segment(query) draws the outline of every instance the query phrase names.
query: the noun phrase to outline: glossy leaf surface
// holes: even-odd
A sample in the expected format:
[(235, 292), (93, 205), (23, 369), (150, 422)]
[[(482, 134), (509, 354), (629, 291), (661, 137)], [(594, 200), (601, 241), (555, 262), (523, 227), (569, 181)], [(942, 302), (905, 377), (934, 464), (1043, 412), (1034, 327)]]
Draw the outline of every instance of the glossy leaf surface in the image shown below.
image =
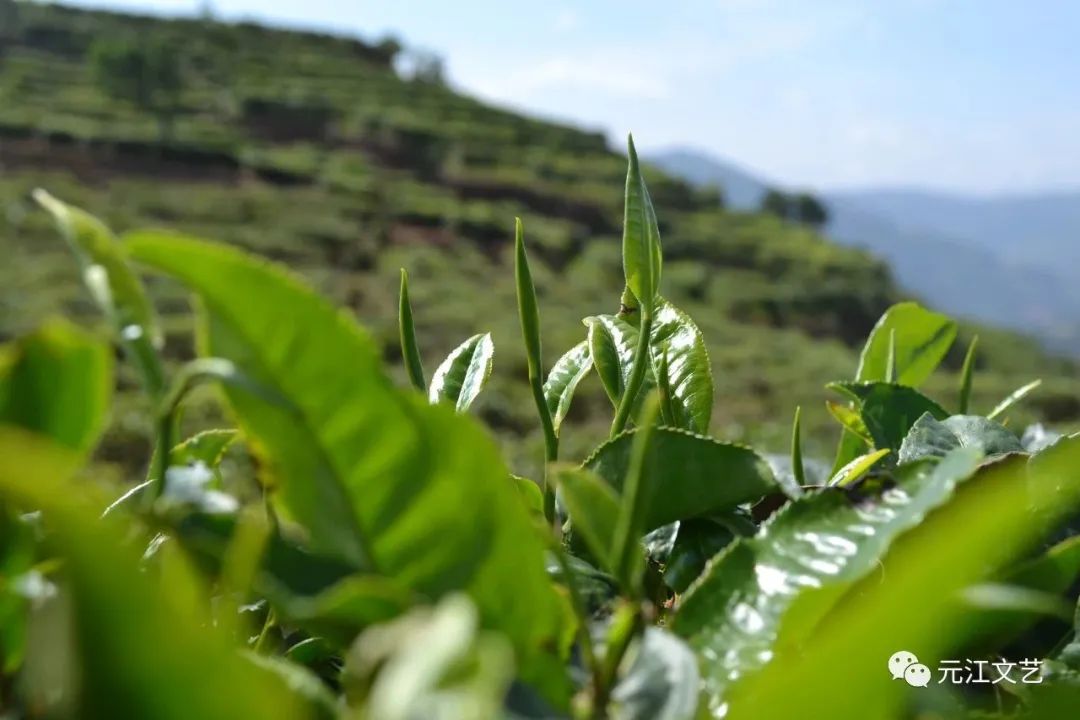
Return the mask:
[[(738, 540), (712, 561), (704, 575), (687, 591), (672, 628), (693, 646), (702, 664), (704, 687), (714, 712), (724, 704), (732, 683), (766, 664), (773, 653), (783, 618), (799, 596), (807, 591), (828, 586), (841, 588), (870, 572), (897, 536), (920, 523), (927, 513), (948, 500), (958, 483), (974, 471), (979, 456), (973, 451), (960, 451), (935, 467), (919, 465), (902, 469), (895, 487), (862, 488), (856, 493), (833, 487), (795, 501), (783, 509), (753, 538)], [(826, 594), (815, 613), (822, 613), (835, 598)]]
[(543, 385), (544, 394), (552, 420), (555, 433), (559, 432), (569, 410), (578, 385), (590, 371), (593, 365), (588, 341), (586, 340), (573, 347), (555, 363)]
[[(744, 446), (721, 443), (710, 438), (674, 429), (661, 427), (653, 430), (651, 450), (644, 471), (645, 484), (643, 490), (646, 494), (644, 526), (645, 531), (679, 520), (728, 510), (741, 503), (754, 501), (778, 488), (768, 464), (761, 456)], [(624, 433), (601, 446), (583, 464), (620, 492), (629, 465), (633, 438), (638, 429)]]
[(480, 334), (470, 338), (454, 349), (436, 370), (432, 378), (428, 394), (431, 403), (449, 403), (459, 412), (465, 412), (479, 395), (490, 375), (493, 363), (494, 348), (490, 334)]

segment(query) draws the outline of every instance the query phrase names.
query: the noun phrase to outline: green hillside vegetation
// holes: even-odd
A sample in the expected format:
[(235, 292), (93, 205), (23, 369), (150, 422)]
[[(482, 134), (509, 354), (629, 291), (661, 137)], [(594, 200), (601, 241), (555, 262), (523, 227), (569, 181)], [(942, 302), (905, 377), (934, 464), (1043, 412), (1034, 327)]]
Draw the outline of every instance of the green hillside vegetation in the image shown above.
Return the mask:
[[(441, 82), (438, 63), (387, 38), (375, 42), (204, 20), (163, 20), (0, 1), (0, 259), (0, 335), (14, 338), (61, 312), (92, 326), (100, 322), (79, 283), (77, 267), (29, 196), (35, 186), (93, 212), (113, 227), (161, 226), (227, 242), (288, 265), (370, 328), (393, 366), (400, 369), (396, 319), (399, 269), (408, 268), (422, 357), (430, 369), (469, 334), (491, 330), (498, 353), (491, 385), (476, 409), (501, 435), (514, 467), (529, 470), (544, 440), (534, 424), (514, 301), (513, 218), (521, 217), (529, 237), (533, 275), (544, 305), (543, 334), (550, 361), (582, 338), (581, 317), (609, 304), (623, 286), (620, 243), (625, 156), (610, 149), (604, 135), (523, 117), (461, 95)], [(836, 429), (825, 408), (825, 381), (853, 374), (859, 344), (885, 309), (903, 297), (883, 264), (864, 252), (832, 245), (811, 230), (765, 215), (726, 211), (716, 190), (697, 190), (655, 170), (645, 173), (661, 220), (665, 259), (664, 294), (695, 318), (708, 344), (716, 386), (712, 434), (780, 451), (789, 437), (791, 408), (801, 404), (806, 454), (831, 456)], [(985, 413), (1018, 385), (1038, 376), (1045, 382), (1010, 419), (1019, 425), (1043, 418), (1065, 429), (1080, 418), (1076, 365), (1046, 356), (1016, 335), (980, 330), (979, 371), (972, 406)], [(150, 434), (127, 366), (123, 366), (117, 408), (98, 459), (119, 464), (144, 455)], [(607, 434), (611, 405), (593, 377), (585, 384), (568, 420), (580, 428), (563, 456), (576, 459)], [(179, 286), (159, 279), (150, 288), (164, 316), (167, 354), (174, 362), (193, 358), (187, 295)], [(119, 69), (134, 57), (161, 56), (162, 50), (177, 66), (150, 71), (161, 93), (101, 81), (103, 68)], [(952, 401), (969, 327), (927, 392)]]

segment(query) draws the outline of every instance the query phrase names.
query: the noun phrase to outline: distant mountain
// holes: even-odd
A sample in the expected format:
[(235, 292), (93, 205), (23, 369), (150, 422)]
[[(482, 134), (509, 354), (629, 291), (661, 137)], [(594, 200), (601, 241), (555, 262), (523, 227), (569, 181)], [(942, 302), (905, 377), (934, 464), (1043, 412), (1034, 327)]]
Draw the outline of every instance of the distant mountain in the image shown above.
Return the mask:
[(898, 224), (916, 225), (990, 251), (1003, 258), (1048, 269), (1052, 272), (1074, 274), (1074, 268), (1080, 265), (1080, 191), (1035, 195), (986, 197), (972, 197), (907, 190), (860, 190), (831, 193), (829, 197), (832, 202), (862, 209)]
[(726, 206), (736, 209), (751, 209), (757, 207), (767, 188), (765, 183), (755, 175), (730, 163), (718, 160), (691, 149), (673, 148), (649, 157), (649, 161), (671, 174), (681, 178), (697, 186), (719, 186), (723, 189)]
[[(867, 248), (888, 262), (900, 284), (937, 308), (987, 324), (1024, 331), (1038, 337), (1051, 348), (1080, 352), (1080, 285), (1073, 276), (1080, 263), (1080, 193), (973, 198), (921, 191), (866, 190), (831, 193), (822, 196), (831, 214), (826, 234), (839, 243)], [(701, 153), (680, 149), (650, 156), (650, 162), (697, 185), (720, 185), (732, 209), (746, 210), (755, 208), (766, 188), (774, 185), (728, 163)]]

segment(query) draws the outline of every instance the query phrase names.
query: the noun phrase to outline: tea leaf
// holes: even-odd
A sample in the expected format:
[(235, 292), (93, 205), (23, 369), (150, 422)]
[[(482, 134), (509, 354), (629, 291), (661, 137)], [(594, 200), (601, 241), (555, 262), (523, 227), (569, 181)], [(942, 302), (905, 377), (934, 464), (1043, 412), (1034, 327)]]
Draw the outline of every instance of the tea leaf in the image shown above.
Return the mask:
[[(203, 353), (232, 360), (242, 371), (289, 401), (290, 408), (277, 407), (239, 387), (223, 389), (247, 437), (251, 438), (289, 515), (308, 530), (315, 550), (342, 558), (358, 568), (375, 568), (430, 598), (461, 589), (476, 600), (484, 626), (504, 631), (516, 647), (524, 678), (537, 683), (556, 702), (565, 692), (557, 678), (541, 670), (549, 662), (543, 655), (561, 647), (564, 606), (545, 576), (542, 544), (491, 439), (472, 421), (440, 406), (420, 405), (412, 395), (397, 390), (381, 370), (378, 345), (351, 320), (281, 269), (226, 247), (147, 232), (131, 239), (132, 256), (190, 285), (201, 296), (200, 343)], [(473, 351), (483, 345), (478, 335)]]
[(46, 436), (79, 453), (88, 453), (96, 443), (104, 428), (113, 389), (113, 362), (109, 348), (66, 322), (52, 321), (32, 334), (0, 347), (0, 424), (15, 425)]
[(435, 403), (445, 402), (453, 405), (458, 412), (465, 412), (476, 399), (486, 383), (492, 368), (494, 349), (490, 333), (472, 336), (456, 348), (435, 371), (428, 393), (430, 402)]
[[(759, 455), (747, 447), (723, 443), (679, 430), (660, 427), (653, 430), (652, 449), (643, 471), (645, 485), (652, 500), (646, 509), (643, 532), (678, 520), (709, 515), (730, 509), (739, 504), (754, 501), (766, 494), (779, 489), (767, 462)], [(602, 445), (584, 462), (584, 466), (597, 474), (617, 491), (621, 491), (625, 475), (630, 465), (630, 454), (633, 440), (639, 429), (624, 433)]]
[(588, 341), (586, 340), (574, 346), (557, 361), (551, 370), (544, 384), (543, 389), (548, 409), (552, 419), (554, 431), (558, 434), (569, 410), (578, 385), (591, 369), (593, 364)]
[(796, 407), (795, 416), (793, 424), (791, 444), (791, 460), (792, 470), (796, 484), (801, 487), (806, 485), (805, 469), (803, 463), (801, 444), (801, 426), (800, 421), (801, 411), (801, 407)]
[(628, 136), (628, 168), (626, 181), (623, 243), (623, 260), (626, 285), (636, 300), (642, 314), (651, 314), (655, 305), (661, 277), (662, 257), (659, 232), (654, 209), (641, 173), (638, 159), (632, 136)]
[[(892, 717), (902, 713), (909, 697), (884, 669), (885, 660), (900, 647), (916, 653), (920, 662), (932, 668), (956, 651), (969, 610), (955, 598), (965, 588), (987, 581), (1022, 555), (1060, 521), (1080, 508), (1080, 436), (1063, 440), (1029, 461), (1016, 454), (983, 466), (971, 479), (961, 484), (950, 501), (928, 515), (923, 522), (903, 535), (884, 558), (884, 572), (864, 577), (807, 633), (807, 624), (801, 624), (795, 638), (782, 633), (772, 662), (729, 697), (730, 718), (787, 718), (807, 707), (827, 707), (834, 718)], [(838, 694), (828, 678), (835, 678), (836, 662), (846, 667), (845, 691)], [(824, 600), (822, 589), (805, 596), (804, 608)], [(942, 632), (942, 628), (958, 628), (956, 632)]]
[(700, 678), (696, 658), (688, 646), (676, 636), (660, 628), (648, 627), (639, 642), (632, 663), (611, 694), (615, 705), (612, 714), (613, 720), (683, 720), (694, 717), (697, 710)]
[(402, 354), (410, 381), (415, 389), (424, 392), (427, 386), (425, 378), (415, 330), (412, 309), (408, 291), (408, 279), (406, 271), (402, 268), (399, 295), (399, 338)]
[(928, 512), (948, 501), (958, 483), (973, 472), (980, 456), (973, 450), (960, 450), (936, 466), (921, 464), (899, 468), (896, 487), (882, 492), (866, 491), (866, 497), (852, 496), (840, 488), (828, 488), (787, 504), (754, 538), (737, 540), (710, 563), (704, 575), (686, 591), (672, 629), (691, 644), (699, 658), (710, 707), (714, 713), (726, 702), (733, 683), (763, 667), (775, 651), (781, 625), (797, 597), (816, 588), (829, 588), (820, 594), (820, 602), (800, 619), (800, 627), (811, 625), (837, 601), (845, 588), (871, 571), (897, 536), (920, 523)]
[(854, 459), (833, 476), (827, 485), (834, 486), (844, 486), (853, 483), (865, 474), (877, 462), (892, 452), (889, 448), (885, 448), (865, 454)]
[(653, 394), (645, 401), (639, 421), (639, 428), (632, 436), (614, 531), (611, 555), (616, 575), (632, 595), (640, 593), (641, 586), (640, 537), (645, 534), (648, 515), (652, 505), (655, 487), (647, 476), (650, 467), (654, 461), (652, 438), (659, 415), (659, 399)]
[[(592, 363), (610, 400), (617, 409), (630, 380), (635, 350), (639, 340), (638, 330), (621, 318), (611, 315), (586, 317), (584, 321), (588, 329), (588, 341)], [(649, 387), (647, 382), (643, 391)]]
[(832, 401), (826, 401), (826, 407), (829, 413), (853, 436), (869, 445), (872, 441), (870, 434), (858, 410), (849, 404), (844, 404)]
[(200, 432), (175, 446), (170, 454), (170, 465), (185, 465), (197, 462), (202, 462), (212, 469), (217, 467), (229, 446), (238, 439), (238, 431), (231, 429), (213, 429)]
[(910, 387), (893, 384), (872, 382), (868, 383), (832, 383), (828, 387), (848, 394), (860, 404), (860, 414), (876, 447), (898, 451), (909, 430), (923, 414), (928, 413), (939, 419), (947, 418), (949, 414), (936, 403)]
[(673, 546), (664, 568), (664, 583), (677, 593), (684, 593), (695, 579), (700, 576), (709, 560), (734, 541), (736, 535), (727, 527), (711, 519), (699, 518), (679, 522), (678, 532)]
[(220, 634), (185, 612), (176, 598), (184, 589), (176, 585), (184, 576), (172, 575), (170, 588), (161, 587), (139, 568), (139, 556), (132, 544), (124, 542), (125, 528), (114, 522), (99, 521), (100, 507), (92, 510), (66, 481), (73, 469), (73, 459), (35, 437), (0, 430), (0, 494), (24, 506), (39, 508), (50, 518), (54, 540), (65, 561), (65, 583), (71, 590), (73, 643), (36, 648), (54, 658), (76, 651), (74, 687), (50, 688), (51, 694), (73, 704), (71, 716), (91, 718), (149, 717), (166, 719), (259, 717), (272, 718), (310, 717), (304, 704), (278, 679), (267, 677), (234, 651)]
[(961, 381), (959, 394), (958, 413), (962, 415), (968, 413), (972, 386), (976, 351), (979, 337), (976, 334), (972, 339), (966, 352), (961, 372)]
[[(914, 388), (927, 379), (944, 357), (955, 338), (957, 330), (956, 323), (945, 316), (924, 309), (916, 303), (906, 302), (892, 306), (881, 318), (872, 331), (863, 349), (856, 377), (857, 381), (888, 381), (888, 367), (892, 356), (896, 383)], [(890, 344), (894, 352), (890, 354)]]
[(904, 439), (899, 451), (899, 459), (901, 463), (924, 457), (941, 457), (957, 447), (976, 447), (987, 456), (991, 455), (1024, 451), (1019, 439), (1005, 427), (991, 420), (978, 416), (953, 416), (939, 422), (928, 412), (919, 418)]
[(653, 371), (657, 373), (662, 353), (667, 352), (668, 379), (671, 390), (670, 397), (670, 407), (674, 414), (673, 426), (701, 434), (708, 432), (713, 403), (713, 378), (707, 350), (702, 334), (689, 316), (662, 298), (658, 298), (650, 338), (650, 353)]
[(49, 212), (80, 263), (84, 282), (96, 302), (113, 325), (117, 339), (138, 371), (147, 391), (155, 398), (164, 391), (165, 381), (159, 353), (165, 343), (155, 313), (142, 283), (130, 267), (124, 247), (100, 221), (81, 210), (67, 205), (40, 189), (34, 191), (34, 199)]
[(613, 542), (619, 507), (619, 496), (612, 487), (595, 474), (583, 468), (560, 468), (554, 475), (562, 500), (566, 507), (575, 533), (580, 535), (588, 549), (606, 571), (614, 573)]
[(998, 404), (986, 417), (991, 420), (1001, 415), (1041, 385), (1042, 381), (1040, 379), (1031, 382), (1019, 388), (1012, 393)]

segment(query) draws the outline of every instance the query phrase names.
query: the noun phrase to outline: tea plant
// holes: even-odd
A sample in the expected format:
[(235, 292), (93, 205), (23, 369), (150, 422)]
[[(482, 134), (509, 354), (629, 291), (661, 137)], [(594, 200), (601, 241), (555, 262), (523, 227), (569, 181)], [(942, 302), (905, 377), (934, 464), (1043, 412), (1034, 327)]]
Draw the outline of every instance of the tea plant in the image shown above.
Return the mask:
[[(11, 717), (679, 718), (904, 717), (919, 713), (1068, 717), (1080, 699), (1080, 646), (1071, 623), (1080, 568), (1080, 544), (1069, 526), (1080, 510), (1080, 436), (1017, 435), (1005, 423), (1010, 408), (1034, 387), (1024, 386), (985, 416), (968, 414), (976, 348), (968, 350), (955, 414), (918, 391), (956, 339), (953, 321), (908, 302), (890, 308), (867, 339), (855, 377), (830, 385), (842, 438), (830, 473), (816, 472), (803, 458), (798, 410), (786, 464), (708, 436), (714, 379), (701, 333), (691, 319), (661, 295), (663, 264), (658, 223), (630, 141), (622, 247), (626, 284), (616, 312), (586, 317), (581, 341), (545, 368), (537, 298), (520, 220), (515, 235), (515, 280), (529, 384), (546, 444), (542, 477), (514, 476), (468, 410), (493, 371), (494, 345), (486, 333), (467, 338), (426, 380), (404, 272), (399, 307), (401, 349), (411, 388), (392, 384), (373, 338), (282, 267), (223, 245), (150, 230), (116, 238), (94, 217), (38, 192), (81, 264), (84, 280), (155, 409), (157, 436), (146, 479), (118, 499), (106, 498), (84, 468), (103, 427), (114, 383), (112, 352), (96, 337), (58, 320), (4, 348), (0, 361), (0, 654), (4, 710)], [(1039, 657), (1038, 683), (916, 687), (894, 680), (886, 662), (902, 649), (931, 667), (953, 657), (1012, 663)], [(134, 267), (146, 268), (188, 286), (196, 300), (198, 358), (176, 368), (163, 362), (155, 310)], [(559, 458), (576, 387), (594, 371), (612, 403), (611, 437), (580, 463)], [(181, 413), (191, 390), (215, 384), (235, 425), (184, 437)], [(254, 473), (229, 460), (239, 446), (254, 460)]]

